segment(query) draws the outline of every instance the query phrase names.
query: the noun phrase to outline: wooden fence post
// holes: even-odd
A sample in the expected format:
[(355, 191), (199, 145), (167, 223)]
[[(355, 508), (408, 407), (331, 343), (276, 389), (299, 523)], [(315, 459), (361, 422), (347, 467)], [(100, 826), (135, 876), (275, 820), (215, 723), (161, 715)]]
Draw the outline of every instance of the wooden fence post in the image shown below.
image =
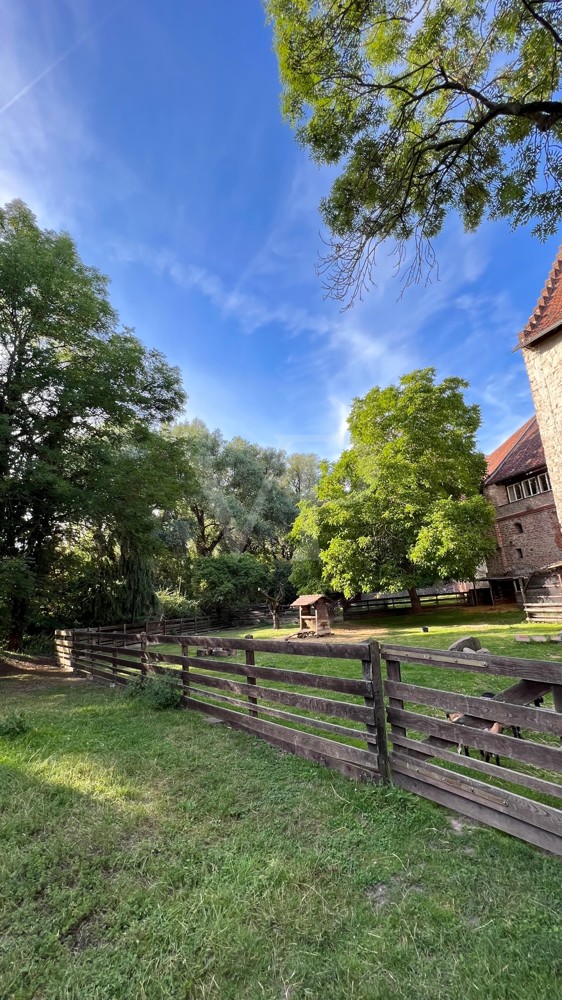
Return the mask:
[[(399, 682), (401, 681), (401, 665), (399, 660), (386, 660), (387, 672), (387, 676), (389, 680)], [(394, 698), (389, 698), (389, 707), (402, 710), (404, 707), (404, 703), (402, 699)], [(391, 724), (391, 734), (404, 737), (406, 736), (406, 730), (404, 727)]]
[[(190, 696), (189, 671), (189, 664), (182, 664), (181, 672), (183, 695), (183, 700), (184, 706), (186, 701)], [(181, 643), (181, 655), (187, 657), (189, 654), (189, 649), (188, 645)]]
[(148, 638), (147, 633), (143, 632), (140, 637), (141, 643), (141, 672), (143, 677), (147, 675), (148, 671), (149, 662), (148, 645)]
[(380, 650), (378, 642), (370, 642), (369, 647), (369, 658), (362, 661), (363, 676), (366, 682), (371, 685), (372, 697), (365, 697), (365, 705), (373, 711), (373, 723), (367, 723), (367, 733), (376, 735), (376, 744), (368, 742), (368, 750), (378, 754), (378, 772), (383, 783), (389, 783), (391, 776), (387, 742), (385, 709), (384, 702), (381, 669)]
[[(255, 652), (252, 650), (246, 650), (245, 661), (247, 666), (255, 666)], [(247, 683), (250, 685), (256, 685), (256, 677), (248, 674), (247, 679)], [(249, 704), (257, 705), (257, 699), (249, 694), (248, 698)], [(254, 709), (250, 708), (249, 713), (250, 717), (257, 718), (259, 713)]]
[[(554, 707), (556, 712), (562, 713), (562, 685), (552, 685), (552, 690)], [(559, 741), (562, 743), (562, 736)]]

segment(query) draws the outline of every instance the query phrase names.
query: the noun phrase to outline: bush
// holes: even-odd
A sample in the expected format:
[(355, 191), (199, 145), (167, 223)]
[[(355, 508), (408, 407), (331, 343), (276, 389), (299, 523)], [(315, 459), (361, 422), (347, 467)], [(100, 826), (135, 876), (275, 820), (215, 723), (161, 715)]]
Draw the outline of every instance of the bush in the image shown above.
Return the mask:
[(156, 596), (158, 605), (158, 610), (167, 619), (193, 617), (201, 614), (201, 609), (198, 601), (187, 598), (177, 590), (165, 589), (156, 592)]
[(0, 737), (9, 738), (19, 735), (29, 730), (29, 725), (23, 713), (15, 711), (0, 718)]
[(165, 674), (161, 675), (137, 676), (126, 686), (125, 693), (130, 698), (142, 698), (147, 705), (157, 710), (163, 710), (179, 708), (182, 700), (182, 690), (178, 683), (180, 676), (178, 672), (178, 682), (173, 676)]
[(43, 633), (24, 636), (23, 645), (23, 651), (28, 654), (33, 655), (54, 655), (54, 638), (52, 633), (47, 634)]

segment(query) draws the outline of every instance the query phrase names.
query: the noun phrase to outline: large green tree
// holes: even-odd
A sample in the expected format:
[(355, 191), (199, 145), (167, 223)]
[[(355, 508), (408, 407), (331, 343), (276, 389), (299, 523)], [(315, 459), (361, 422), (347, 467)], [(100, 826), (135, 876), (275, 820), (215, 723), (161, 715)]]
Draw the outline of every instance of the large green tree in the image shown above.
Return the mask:
[(272, 21), (283, 89), (283, 112), (318, 162), (339, 166), (339, 174), (321, 208), (333, 236), (332, 247), (324, 262), (331, 291), (341, 299), (353, 295), (371, 276), (377, 248), (384, 240), (402, 259), (411, 240), (416, 251), (408, 276), (417, 277), (424, 264), (433, 264), (432, 240), (440, 231), (449, 212), (457, 212), (471, 231), (486, 217), (510, 219), (514, 226), (533, 221), (535, 234), (542, 238), (557, 232), (562, 216), (562, 96), (560, 87), (562, 62), (562, 4), (557, 0), (265, 0)]
[(398, 386), (372, 389), (364, 398), (354, 400), (349, 421), (351, 447), (331, 466), (325, 468), (318, 487), (318, 501), (303, 504), (293, 532), (294, 537), (318, 540), (325, 581), (348, 597), (359, 591), (409, 591), (414, 609), (419, 606), (417, 587), (442, 579), (472, 579), (482, 559), (496, 548), (493, 537), (494, 508), (479, 493), (485, 470), (485, 457), (476, 449), (475, 437), (480, 421), (478, 406), (467, 405), (462, 394), (468, 383), (452, 377), (436, 383), (434, 369), (424, 369), (402, 377)]
[(183, 522), (185, 530), (177, 523), (166, 528), (179, 541), (184, 537), (187, 556), (190, 541), (197, 555), (206, 557), (226, 551), (234, 551), (273, 556), (282, 554), (283, 541), (293, 522), (296, 512), (296, 497), (284, 481), (286, 466), (284, 453), (273, 448), (263, 447), (236, 437), (227, 442), (218, 430), (211, 431), (198, 419), (172, 427), (166, 434), (172, 439), (184, 443), (186, 460), (194, 470), (195, 487), (176, 507), (176, 522)]
[[(40, 229), (33, 214), (23, 203), (15, 201), (0, 210), (0, 597), (12, 647), (19, 647), (29, 614), (32, 597), (40, 590), (54, 562), (58, 546), (72, 524), (104, 522), (104, 514), (116, 499), (112, 486), (118, 473), (112, 456), (118, 454), (124, 463), (138, 448), (139, 461), (150, 426), (172, 419), (185, 399), (178, 372), (157, 352), (148, 350), (130, 331), (121, 329), (107, 295), (108, 280), (94, 268), (84, 265), (69, 234)], [(123, 537), (122, 558), (135, 560), (132, 532)], [(131, 500), (131, 484), (122, 483), (121, 505)], [(137, 558), (135, 571), (142, 572)]]

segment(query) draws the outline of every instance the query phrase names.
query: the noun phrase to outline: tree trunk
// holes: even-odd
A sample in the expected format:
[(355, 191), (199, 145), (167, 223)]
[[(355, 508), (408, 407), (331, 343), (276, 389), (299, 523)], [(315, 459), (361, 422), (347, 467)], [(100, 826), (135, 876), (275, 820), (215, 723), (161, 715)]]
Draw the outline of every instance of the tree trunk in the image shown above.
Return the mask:
[(22, 598), (15, 598), (11, 601), (10, 612), (10, 624), (7, 641), (7, 649), (13, 652), (21, 652), (23, 647), (23, 639), (24, 629), (28, 615), (28, 601)]
[(416, 587), (408, 587), (408, 593), (411, 603), (412, 614), (419, 614), (422, 609), (421, 601)]
[(273, 622), (273, 629), (278, 630), (280, 627), (280, 615), (279, 610), (277, 606), (276, 606), (271, 609)]

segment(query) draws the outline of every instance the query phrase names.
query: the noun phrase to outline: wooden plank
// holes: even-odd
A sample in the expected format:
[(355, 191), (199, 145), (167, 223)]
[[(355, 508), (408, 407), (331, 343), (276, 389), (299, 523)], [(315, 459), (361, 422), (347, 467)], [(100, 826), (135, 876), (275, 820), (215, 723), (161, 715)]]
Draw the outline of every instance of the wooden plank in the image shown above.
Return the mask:
[[(111, 664), (117, 664), (135, 671), (139, 671), (141, 665), (139, 661), (136, 662), (116, 655), (116, 653), (110, 654), (98, 651), (97, 647), (92, 647), (91, 651), (91, 655), (95, 660), (99, 660)], [(101, 648), (105, 650), (105, 646)]]
[(297, 747), (279, 738), (270, 736), (266, 738), (269, 744), (287, 753), (292, 753), (322, 766), (326, 766), (337, 771), (352, 780), (379, 783), (379, 775), (377, 771), (370, 770), (365, 766), (361, 766), (337, 759), (304, 747)]
[(396, 698), (401, 697), (406, 700), (418, 704), (441, 708), (447, 711), (462, 713), (484, 721), (486, 725), (496, 722), (509, 726), (514, 725), (539, 732), (562, 736), (562, 716), (545, 709), (529, 708), (511, 704), (498, 698), (490, 699), (462, 695), (455, 692), (446, 692), (417, 685), (387, 681), (385, 685), (385, 693)]
[(85, 629), (83, 630), (74, 630), (74, 634), (78, 637), (85, 637), (91, 639), (95, 638), (97, 643), (98, 639), (104, 642), (103, 644), (112, 639), (119, 640), (122, 645), (124, 638), (131, 641), (134, 637), (138, 643), (140, 643), (143, 632), (139, 631), (138, 633), (108, 632), (102, 630), (100, 633)]
[(114, 675), (110, 671), (102, 670), (101, 668), (89, 666), (79, 666), (80, 671), (84, 671), (91, 674), (96, 677), (106, 680), (110, 684), (115, 683), (125, 685), (128, 683), (127, 678)]
[[(312, 716), (303, 716), (267, 706), (260, 702), (255, 710), (256, 714), (280, 719), (291, 723), (306, 725), (310, 728), (317, 729), (350, 738), (358, 739), (366, 742), (367, 738), (366, 731), (324, 721)], [(246, 709), (248, 705), (245, 701), (202, 688), (193, 687), (194, 697), (212, 698), (226, 704)]]
[(519, 677), (531, 680), (562, 684), (562, 663), (554, 661), (546, 661), (503, 657), (492, 654), (483, 654), (479, 651), (473, 655), (461, 652), (449, 653), (441, 649), (430, 649), (415, 647), (383, 645), (381, 647), (381, 655), (384, 659), (399, 660), (403, 663), (426, 664), (450, 669), (512, 677)]
[(426, 762), (418, 762), (402, 756), (393, 754), (392, 759), (393, 772), (407, 773), (437, 787), (445, 787), (456, 794), (474, 801), (479, 801), (501, 812), (554, 834), (562, 839), (562, 810), (535, 801), (504, 789), (500, 789), (469, 776), (460, 774)]
[(292, 746), (308, 748), (325, 754), (333, 758), (356, 764), (369, 770), (373, 768), (374, 755), (365, 750), (297, 730), (291, 729), (263, 719), (256, 719), (228, 709), (224, 709), (216, 705), (210, 705), (191, 698), (187, 700), (187, 707), (203, 711), (231, 724), (267, 738), (270, 736), (282, 739)]
[(393, 739), (394, 747), (399, 750), (415, 751), (414, 756), (420, 759), (436, 758), (489, 775), (499, 780), (518, 784), (540, 793), (562, 799), (562, 786), (546, 779), (539, 778), (505, 767), (498, 768), (497, 765), (450, 751), (439, 746), (434, 746), (430, 748), (428, 743), (396, 735)]
[(390, 770), (386, 734), (386, 723), (380, 659), (378, 643), (372, 642), (368, 646), (370, 654), (369, 658), (362, 661), (362, 666), (364, 678), (368, 686), (372, 687), (372, 695), (365, 696), (365, 706), (371, 717), (365, 722), (368, 734), (368, 751), (378, 753), (378, 769), (382, 783), (390, 783)]
[(410, 774), (396, 772), (393, 776), (394, 784), (403, 789), (424, 797), (480, 822), (532, 844), (559, 856), (562, 856), (562, 838), (543, 830), (477, 802), (463, 797), (445, 788), (431, 785)]
[[(360, 660), (368, 656), (368, 649), (367, 644), (357, 643), (326, 643), (302, 641), (262, 640), (205, 636), (173, 636), (174, 641), (186, 644), (202, 646), (209, 648), (217, 648), (240, 650), (252, 649), (256, 652), (262, 652), (342, 659), (351, 659)], [(151, 641), (168, 642), (171, 636), (151, 636)]]
[(280, 688), (264, 687), (198, 673), (190, 671), (190, 681), (206, 686), (247, 696), (261, 699), (332, 716), (351, 719), (355, 721), (367, 722), (372, 718), (372, 714), (366, 706), (297, 693)]
[(148, 649), (148, 657), (151, 662), (158, 662), (181, 665), (181, 666), (185, 666), (185, 662), (188, 657), (188, 654), (170, 654), (168, 653), (164, 654), (150, 649), (150, 646)]
[(287, 683), (292, 685), (334, 691), (363, 697), (372, 695), (372, 689), (363, 679), (345, 678), (318, 674), (296, 670), (272, 667), (254, 666), (250, 668), (245, 664), (237, 662), (214, 660), (204, 658), (190, 657), (186, 660), (190, 666), (200, 668), (206, 671), (213, 671), (248, 676), (249, 671), (258, 678), (271, 680), (281, 683)]
[(504, 735), (496, 734), (434, 718), (413, 712), (387, 708), (387, 718), (392, 722), (396, 722), (414, 730), (425, 732), (447, 741), (448, 745), (461, 744), (495, 754), (502, 755), (544, 769), (562, 772), (562, 749)]
[(74, 648), (87, 653), (94, 649), (102, 648), (105, 653), (111, 653), (116, 652), (122, 656), (126, 656), (133, 660), (140, 660), (142, 651), (140, 648), (132, 649), (131, 647), (127, 647), (104, 644), (100, 647), (97, 642), (88, 644), (83, 642), (78, 641)]

